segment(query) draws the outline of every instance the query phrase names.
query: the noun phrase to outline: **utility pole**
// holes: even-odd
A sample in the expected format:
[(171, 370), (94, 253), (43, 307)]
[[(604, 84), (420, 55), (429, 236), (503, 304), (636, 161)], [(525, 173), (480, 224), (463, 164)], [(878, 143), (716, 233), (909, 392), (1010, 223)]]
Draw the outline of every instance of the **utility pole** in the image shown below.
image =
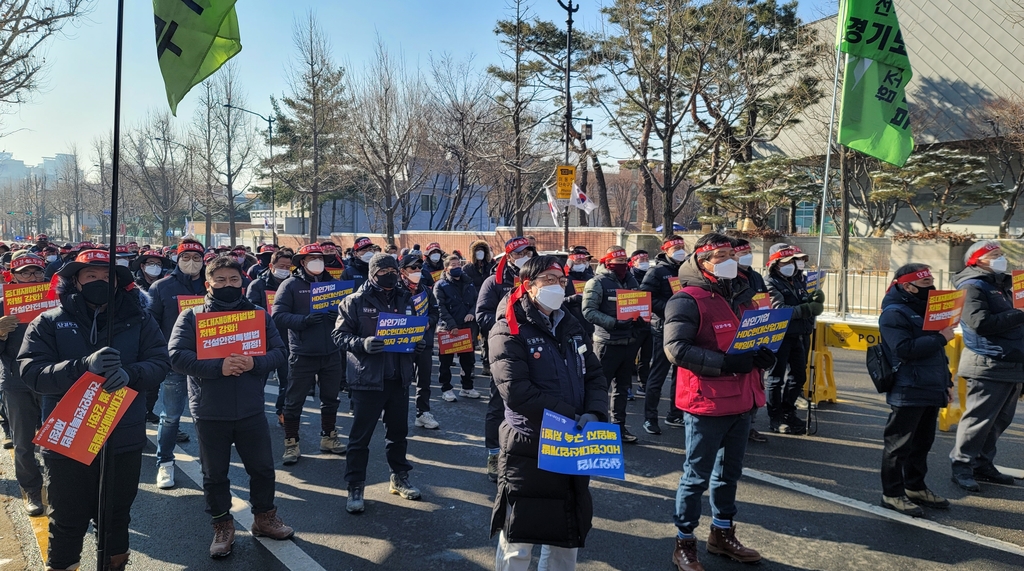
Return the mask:
[[(573, 6), (573, 0), (568, 0), (568, 5), (558, 0), (559, 5), (567, 11), (567, 30), (565, 74), (565, 129), (564, 164), (569, 166), (570, 144), (570, 136), (572, 129), (571, 75), (571, 59), (573, 14), (579, 11), (579, 5)], [(569, 252), (569, 219), (571, 199), (565, 206), (563, 214), (563, 251)]]
[(268, 134), (269, 154), (268, 161), (270, 165), (271, 206), (272, 208), (272, 238), (275, 245), (277, 244), (276, 221), (276, 188), (274, 182), (273, 147), (273, 124), (274, 120), (273, 116), (265, 116), (247, 109), (242, 108), (225, 103), (225, 107), (251, 114), (267, 122), (268, 126)]

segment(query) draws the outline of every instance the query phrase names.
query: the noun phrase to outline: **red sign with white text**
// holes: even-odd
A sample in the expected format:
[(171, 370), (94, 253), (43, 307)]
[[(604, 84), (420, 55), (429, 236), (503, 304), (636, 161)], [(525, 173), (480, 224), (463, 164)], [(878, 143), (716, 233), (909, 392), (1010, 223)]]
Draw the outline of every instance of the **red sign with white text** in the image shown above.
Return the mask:
[(651, 292), (638, 291), (634, 290), (616, 290), (616, 298), (617, 320), (632, 320), (639, 317), (647, 321), (651, 321), (651, 307), (652, 301)]
[(948, 327), (956, 327), (960, 321), (965, 301), (966, 290), (939, 291), (933, 290), (929, 294), (923, 327), (923, 331), (939, 331)]
[(194, 296), (178, 295), (177, 299), (179, 314), (191, 308), (200, 308), (200, 312), (205, 300), (205, 296)]
[(221, 312), (204, 313), (196, 316), (196, 346), (197, 358), (201, 360), (226, 358), (234, 354), (249, 356), (262, 356), (266, 354), (266, 331), (265, 312), (261, 310)]
[(440, 355), (467, 353), (474, 351), (472, 331), (469, 327), (464, 329), (458, 329), (450, 332), (446, 331), (438, 331), (438, 350)]
[(42, 283), (20, 284), (7, 284), (3, 286), (3, 293), (4, 315), (17, 316), (20, 323), (29, 323), (37, 316), (60, 305), (60, 299), (48, 300), (47, 295), (51, 285), (47, 282)]

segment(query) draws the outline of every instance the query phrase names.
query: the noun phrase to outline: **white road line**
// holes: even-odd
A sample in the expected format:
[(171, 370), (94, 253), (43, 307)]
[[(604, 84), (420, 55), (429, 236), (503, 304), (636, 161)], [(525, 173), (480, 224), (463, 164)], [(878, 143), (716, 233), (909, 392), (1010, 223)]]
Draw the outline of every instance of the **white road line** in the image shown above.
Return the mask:
[[(291, 571), (327, 571), (322, 567), (291, 540), (280, 541), (264, 537), (255, 538), (259, 542), (284, 565)], [(174, 451), (176, 471), (186, 474), (201, 490), (203, 478), (201, 468), (198, 459), (185, 452), (180, 446), (176, 446)], [(253, 523), (253, 516), (251, 512), (251, 505), (232, 492), (232, 514), (236, 522), (242, 526), (247, 532)], [(156, 434), (154, 430), (148, 428), (147, 435), (150, 441), (156, 445)]]
[(1024, 547), (938, 523), (922, 518), (913, 518), (888, 509), (843, 496), (827, 491), (744, 467), (743, 476), (781, 487), (888, 519), (945, 535), (960, 540), (1024, 557)]

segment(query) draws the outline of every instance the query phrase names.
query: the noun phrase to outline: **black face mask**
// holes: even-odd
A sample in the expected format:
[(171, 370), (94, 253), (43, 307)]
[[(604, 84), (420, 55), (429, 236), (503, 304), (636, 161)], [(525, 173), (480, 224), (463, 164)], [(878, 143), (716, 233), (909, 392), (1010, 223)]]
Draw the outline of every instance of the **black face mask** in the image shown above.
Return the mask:
[(225, 286), (220, 288), (211, 288), (211, 295), (215, 300), (227, 303), (233, 303), (239, 300), (242, 295), (242, 291), (240, 287)]
[(912, 295), (918, 299), (923, 301), (927, 301), (930, 292), (936, 289), (934, 285), (932, 286), (922, 287), (916, 286), (918, 291)]
[(390, 273), (379, 276), (375, 276), (374, 280), (378, 286), (384, 289), (391, 289), (397, 286), (398, 280), (398, 274), (393, 273)]
[(101, 280), (96, 280), (80, 286), (80, 290), (83, 297), (87, 302), (93, 305), (98, 306), (106, 305), (109, 300), (109, 283)]

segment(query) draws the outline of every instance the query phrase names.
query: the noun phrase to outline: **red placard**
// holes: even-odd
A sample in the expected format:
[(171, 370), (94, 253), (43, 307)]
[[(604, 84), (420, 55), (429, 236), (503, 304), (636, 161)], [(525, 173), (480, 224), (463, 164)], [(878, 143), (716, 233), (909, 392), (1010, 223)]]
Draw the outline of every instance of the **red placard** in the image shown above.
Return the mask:
[(431, 276), (433, 280), (435, 283), (439, 281), (441, 281), (440, 280), (442, 276), (443, 270), (437, 270), (439, 271), (431, 272)]
[(576, 294), (583, 294), (586, 286), (586, 281), (573, 281), (573, 286)]
[(1024, 309), (1024, 270), (1013, 270), (1012, 275), (1013, 307), (1019, 309)]
[(768, 293), (758, 293), (752, 298), (752, 302), (756, 305), (758, 309), (771, 309), (771, 302), (770, 297)]
[(327, 268), (328, 273), (336, 280), (340, 279), (344, 270), (340, 268)]
[(199, 308), (201, 310), (205, 300), (205, 296), (193, 296), (179, 295), (177, 298), (179, 313), (183, 312), (191, 308)]
[(673, 295), (679, 292), (683, 289), (680, 280), (677, 276), (672, 276), (668, 278), (671, 289)]
[(956, 327), (960, 321), (965, 301), (966, 290), (932, 290), (929, 294), (923, 328), (926, 331), (938, 331), (948, 327)]
[(266, 354), (266, 332), (265, 313), (262, 309), (250, 311), (218, 312), (204, 313), (196, 316), (196, 346), (197, 358), (201, 360), (223, 358), (236, 354), (248, 356), (261, 356)]
[(632, 320), (639, 317), (649, 322), (651, 319), (651, 292), (618, 289), (616, 292), (616, 307), (618, 320)]
[(60, 299), (48, 300), (47, 295), (50, 285), (47, 281), (42, 283), (20, 284), (7, 284), (3, 286), (3, 293), (4, 315), (16, 316), (20, 323), (30, 323), (34, 318), (42, 313), (60, 305)]
[(137, 395), (135, 390), (125, 386), (112, 394), (102, 390), (103, 377), (86, 372), (63, 396), (35, 436), (33, 443), (90, 466), (103, 445)]
[(266, 303), (267, 303), (266, 307), (268, 314), (273, 315), (273, 307), (274, 301), (276, 297), (276, 292), (267, 291), (265, 292), (266, 298)]
[(452, 331), (438, 331), (438, 350), (440, 355), (455, 354), (472, 352), (474, 350), (472, 332), (471, 328), (465, 328)]

